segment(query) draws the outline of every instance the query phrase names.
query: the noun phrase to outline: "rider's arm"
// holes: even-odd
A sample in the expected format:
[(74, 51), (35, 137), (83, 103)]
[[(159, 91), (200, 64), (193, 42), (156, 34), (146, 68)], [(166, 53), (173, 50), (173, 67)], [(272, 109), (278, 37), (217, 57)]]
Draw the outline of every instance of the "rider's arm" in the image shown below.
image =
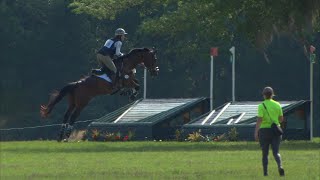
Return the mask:
[(118, 57), (122, 56), (123, 54), (122, 52), (121, 54), (120, 48), (121, 50), (122, 42), (121, 41), (117, 41), (114, 45), (116, 48), (115, 56), (116, 55)]
[(283, 123), (284, 121), (283, 112), (281, 107), (279, 104), (279, 110), (280, 112), (278, 120), (279, 120), (279, 123)]

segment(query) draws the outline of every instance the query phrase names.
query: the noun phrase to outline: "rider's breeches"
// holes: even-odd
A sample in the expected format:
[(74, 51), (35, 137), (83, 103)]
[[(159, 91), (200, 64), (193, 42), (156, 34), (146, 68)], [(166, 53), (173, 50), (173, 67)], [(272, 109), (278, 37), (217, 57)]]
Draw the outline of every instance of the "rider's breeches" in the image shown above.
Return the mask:
[(117, 72), (117, 69), (114, 63), (110, 57), (108, 56), (104, 56), (98, 53), (97, 55), (97, 59), (100, 64), (105, 66), (115, 73)]

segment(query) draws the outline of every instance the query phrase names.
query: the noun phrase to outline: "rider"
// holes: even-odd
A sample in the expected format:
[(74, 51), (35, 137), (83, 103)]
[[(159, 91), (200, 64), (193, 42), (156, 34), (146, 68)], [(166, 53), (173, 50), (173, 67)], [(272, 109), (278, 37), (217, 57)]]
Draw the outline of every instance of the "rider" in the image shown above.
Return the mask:
[[(117, 71), (117, 69), (112, 59), (115, 59), (119, 57), (123, 56), (123, 52), (122, 54), (120, 50), (121, 50), (122, 42), (124, 41), (126, 33), (124, 29), (120, 28), (119, 28), (115, 30), (115, 35), (113, 38), (109, 39), (105, 42), (103, 47), (99, 50), (97, 54), (97, 58), (98, 62), (103, 66), (101, 67), (106, 67), (110, 69), (111, 73), (111, 77), (112, 83), (113, 88), (115, 88), (117, 83), (116, 82), (118, 78)], [(98, 74), (95, 70), (94, 73)]]

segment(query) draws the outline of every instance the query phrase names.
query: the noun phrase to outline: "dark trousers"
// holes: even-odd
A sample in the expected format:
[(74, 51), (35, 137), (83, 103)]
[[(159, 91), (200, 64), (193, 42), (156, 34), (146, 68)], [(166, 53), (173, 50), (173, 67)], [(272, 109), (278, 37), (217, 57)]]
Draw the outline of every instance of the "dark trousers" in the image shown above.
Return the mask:
[(271, 129), (272, 128), (261, 128), (259, 131), (259, 140), (262, 151), (262, 161), (264, 173), (267, 173), (268, 160), (269, 146), (270, 144), (271, 146), (272, 150), (276, 163), (277, 161), (278, 168), (282, 168), (282, 166), (281, 157), (279, 153), (279, 149), (281, 138), (281, 136), (278, 136), (274, 135)]

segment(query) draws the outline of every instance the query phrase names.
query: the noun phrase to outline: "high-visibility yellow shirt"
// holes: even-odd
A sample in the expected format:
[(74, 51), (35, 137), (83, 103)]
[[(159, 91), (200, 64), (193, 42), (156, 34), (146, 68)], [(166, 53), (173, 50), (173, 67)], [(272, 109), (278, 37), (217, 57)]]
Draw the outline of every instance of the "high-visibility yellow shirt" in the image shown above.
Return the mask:
[[(278, 125), (280, 125), (279, 121), (279, 117), (284, 115), (283, 114), (283, 113), (280, 103), (272, 99), (267, 99), (263, 101), (263, 102), (267, 109), (267, 110), (266, 110), (261, 102), (258, 107), (258, 117), (262, 118), (262, 122), (260, 126), (260, 128), (271, 128), (271, 125), (273, 122), (277, 124)], [(269, 116), (267, 112), (267, 111), (269, 112)]]

